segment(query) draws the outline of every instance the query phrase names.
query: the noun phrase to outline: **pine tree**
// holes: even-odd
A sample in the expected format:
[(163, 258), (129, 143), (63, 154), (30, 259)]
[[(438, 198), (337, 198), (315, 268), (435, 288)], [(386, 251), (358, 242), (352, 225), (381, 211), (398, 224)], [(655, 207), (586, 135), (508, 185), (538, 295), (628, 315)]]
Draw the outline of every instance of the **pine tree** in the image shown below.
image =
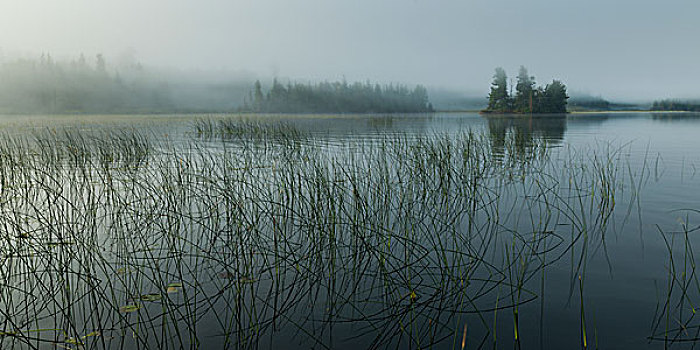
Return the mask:
[(96, 57), (96, 70), (100, 73), (106, 73), (106, 63), (103, 55), (101, 54), (97, 54)]
[(518, 77), (517, 76), (516, 95), (514, 101), (514, 106), (516, 111), (522, 113), (531, 113), (533, 110), (534, 88), (535, 85), (534, 76), (529, 76), (527, 70), (524, 66), (520, 66)]
[(510, 110), (510, 99), (508, 94), (507, 83), (507, 78), (506, 73), (504, 69), (500, 67), (495, 69), (494, 79), (492, 83), (491, 90), (489, 96), (489, 102), (487, 110), (492, 111), (497, 111), (504, 112)]
[(541, 101), (542, 109), (537, 113), (566, 113), (567, 100), (569, 97), (566, 92), (566, 87), (561, 81), (555, 80), (545, 87)]
[(262, 106), (264, 97), (262, 91), (261, 84), (259, 80), (258, 79), (255, 83), (255, 89), (253, 101), (253, 107), (254, 111), (258, 112), (261, 111)]

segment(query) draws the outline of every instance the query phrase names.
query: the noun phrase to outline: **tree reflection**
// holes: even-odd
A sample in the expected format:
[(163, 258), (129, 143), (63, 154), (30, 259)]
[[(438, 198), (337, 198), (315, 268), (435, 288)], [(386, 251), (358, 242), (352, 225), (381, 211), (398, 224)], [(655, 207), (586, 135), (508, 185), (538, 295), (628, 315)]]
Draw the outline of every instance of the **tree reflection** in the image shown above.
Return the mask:
[(493, 155), (502, 160), (506, 156), (518, 159), (527, 159), (532, 157), (534, 151), (541, 146), (546, 146), (560, 144), (563, 140), (566, 129), (567, 118), (565, 114), (557, 114), (555, 115), (540, 116), (504, 115), (488, 115), (483, 117), (487, 119), (489, 136)]
[(652, 113), (652, 119), (655, 120), (666, 121), (689, 120), (700, 120), (700, 112), (663, 112), (659, 113)]

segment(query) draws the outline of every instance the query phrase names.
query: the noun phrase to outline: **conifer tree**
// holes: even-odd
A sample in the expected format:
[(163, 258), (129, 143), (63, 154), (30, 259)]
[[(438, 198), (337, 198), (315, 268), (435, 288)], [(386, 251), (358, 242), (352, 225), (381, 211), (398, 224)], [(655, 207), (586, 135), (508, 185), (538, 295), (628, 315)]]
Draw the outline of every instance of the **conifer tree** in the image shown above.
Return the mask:
[(499, 67), (495, 69), (489, 99), (488, 110), (493, 111), (507, 111), (510, 107), (510, 101), (508, 93), (506, 72), (503, 68)]
[(258, 112), (261, 110), (263, 103), (264, 96), (263, 95), (260, 81), (256, 80), (254, 88), (255, 90), (253, 100), (253, 107), (254, 111)]
[(533, 110), (533, 105), (535, 81), (533, 76), (529, 76), (527, 70), (524, 66), (520, 66), (518, 77), (517, 76), (516, 95), (514, 101), (514, 106), (516, 111), (522, 113), (531, 113)]
[(568, 98), (566, 91), (566, 87), (562, 82), (555, 80), (546, 86), (542, 95), (540, 104), (543, 109), (537, 113), (566, 113), (566, 107)]

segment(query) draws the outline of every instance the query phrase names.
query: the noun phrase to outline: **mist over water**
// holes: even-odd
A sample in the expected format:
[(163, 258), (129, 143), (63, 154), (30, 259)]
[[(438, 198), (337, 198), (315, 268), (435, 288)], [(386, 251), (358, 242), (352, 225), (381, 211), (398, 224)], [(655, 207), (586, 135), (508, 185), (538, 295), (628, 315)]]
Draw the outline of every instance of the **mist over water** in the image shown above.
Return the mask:
[(48, 52), (58, 59), (74, 58), (83, 52), (88, 58), (100, 53), (113, 63), (132, 58), (146, 66), (205, 72), (246, 71), (264, 80), (279, 77), (302, 81), (343, 80), (421, 84), (431, 87), (486, 94), (494, 66), (503, 66), (508, 72), (516, 72), (519, 65), (526, 65), (542, 83), (561, 78), (573, 90), (615, 99), (638, 101), (672, 97), (687, 98), (698, 97), (694, 84), (700, 77), (696, 63), (700, 48), (691, 44), (700, 32), (694, 14), (700, 11), (697, 2), (677, 0), (663, 2), (622, 0), (612, 3), (600, 0), (568, 2), (541, 0), (525, 3), (514, 1), (407, 1), (385, 0), (336, 1), (306, 0), (291, 2), (275, 0), (229, 2), (213, 0), (195, 3), (183, 0), (138, 2), (131, 0), (109, 3), (80, 0), (65, 2), (5, 1), (0, 6), (0, 47), (4, 57), (35, 57)]
[(385, 348), (692, 349), (700, 340), (700, 283), (695, 262), (700, 216), (699, 98), (700, 2), (687, 0), (650, 1), (472, 0), (248, 0), (60, 1), (0, 1), (0, 348), (135, 349), (192, 348)]

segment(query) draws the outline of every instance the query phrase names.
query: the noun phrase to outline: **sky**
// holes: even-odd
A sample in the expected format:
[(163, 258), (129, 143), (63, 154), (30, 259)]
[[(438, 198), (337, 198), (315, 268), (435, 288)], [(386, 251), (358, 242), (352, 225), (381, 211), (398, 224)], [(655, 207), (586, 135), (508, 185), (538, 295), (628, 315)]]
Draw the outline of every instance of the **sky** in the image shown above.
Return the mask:
[(145, 65), (186, 70), (216, 71), (220, 70), (245, 71), (266, 78), (276, 76), (297, 81), (334, 80), (392, 82), (440, 87), (472, 94), (487, 93), (494, 67), (502, 66), (514, 78), (520, 65), (526, 66), (540, 85), (559, 78), (573, 91), (615, 99), (637, 100), (661, 98), (700, 98), (700, 1), (692, 0), (283, 0), (0, 0), (0, 54), (6, 56), (51, 54), (55, 57), (74, 57), (82, 53), (89, 57), (102, 52), (110, 62), (137, 60)]

